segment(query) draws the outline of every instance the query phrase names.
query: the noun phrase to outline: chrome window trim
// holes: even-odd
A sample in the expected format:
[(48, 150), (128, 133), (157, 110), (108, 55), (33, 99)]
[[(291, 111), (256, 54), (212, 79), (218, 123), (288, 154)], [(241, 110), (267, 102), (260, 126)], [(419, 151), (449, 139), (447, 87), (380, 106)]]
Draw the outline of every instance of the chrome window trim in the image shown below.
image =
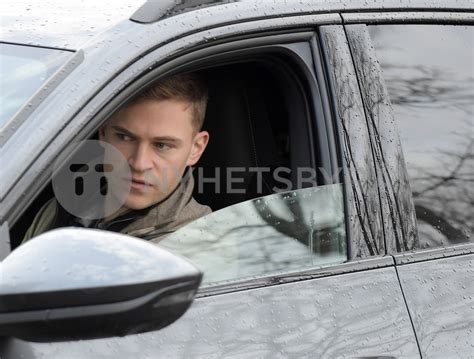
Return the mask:
[(456, 256), (472, 254), (474, 253), (474, 243), (468, 243), (464, 244), (440, 248), (430, 249), (421, 249), (409, 252), (407, 252), (395, 255), (393, 257), (397, 266), (402, 265), (419, 262), (421, 262)]
[(395, 262), (392, 256), (378, 256), (361, 260), (351, 261), (340, 264), (314, 268), (267, 276), (212, 284), (198, 289), (196, 298), (208, 297), (228, 293), (290, 283), (319, 278), (340, 275), (349, 273), (365, 271), (394, 266)]

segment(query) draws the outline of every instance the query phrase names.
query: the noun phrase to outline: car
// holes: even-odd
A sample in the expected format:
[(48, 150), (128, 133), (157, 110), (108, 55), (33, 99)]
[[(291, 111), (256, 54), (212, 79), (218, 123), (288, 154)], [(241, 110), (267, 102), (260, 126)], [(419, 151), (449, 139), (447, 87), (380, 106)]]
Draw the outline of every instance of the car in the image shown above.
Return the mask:
[[(65, 2), (35, 18), (28, 4), (15, 19), (18, 4), (4, 5), (0, 46), (1, 101), (0, 272), (0, 358), (204, 357), (473, 357), (473, 200), (474, 8), (471, 1), (280, 1), (178, 0), (174, 1), (147, 1), (140, 6), (125, 1), (103, 8), (91, 2), (71, 11)], [(211, 135), (210, 145), (192, 173), (197, 183), (194, 197), (214, 211), (168, 235), (156, 245), (129, 236), (97, 229), (61, 228), (49, 231), (22, 245), (22, 239), (35, 214), (54, 193), (53, 174), (87, 140), (95, 139), (97, 128), (120, 106), (161, 77), (193, 71), (207, 79), (210, 91), (205, 127)]]

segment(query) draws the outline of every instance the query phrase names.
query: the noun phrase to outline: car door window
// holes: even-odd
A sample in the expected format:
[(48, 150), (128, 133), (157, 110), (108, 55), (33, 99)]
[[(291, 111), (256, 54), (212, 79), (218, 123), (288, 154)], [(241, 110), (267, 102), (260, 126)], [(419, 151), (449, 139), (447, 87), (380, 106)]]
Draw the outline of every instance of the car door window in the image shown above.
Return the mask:
[(368, 28), (382, 69), (399, 129), (414, 200), (420, 244), (422, 248), (453, 244), (469, 241), (474, 227), (472, 205), (474, 198), (473, 184), (474, 134), (473, 130), (474, 102), (474, 30), (473, 26), (427, 25), (375, 25)]
[(342, 183), (279, 193), (233, 205), (201, 218), (160, 241), (159, 245), (188, 258), (204, 272), (204, 283), (233, 280), (286, 272), (344, 262), (347, 256), (342, 187)]

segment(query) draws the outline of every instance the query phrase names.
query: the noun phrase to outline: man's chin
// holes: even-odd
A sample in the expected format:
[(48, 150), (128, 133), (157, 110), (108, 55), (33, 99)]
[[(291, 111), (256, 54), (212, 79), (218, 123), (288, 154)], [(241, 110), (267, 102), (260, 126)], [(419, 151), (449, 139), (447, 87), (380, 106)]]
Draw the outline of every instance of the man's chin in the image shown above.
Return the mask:
[(139, 210), (147, 208), (159, 202), (161, 200), (154, 200), (139, 198), (128, 198), (124, 205), (124, 207), (125, 207), (131, 210)]

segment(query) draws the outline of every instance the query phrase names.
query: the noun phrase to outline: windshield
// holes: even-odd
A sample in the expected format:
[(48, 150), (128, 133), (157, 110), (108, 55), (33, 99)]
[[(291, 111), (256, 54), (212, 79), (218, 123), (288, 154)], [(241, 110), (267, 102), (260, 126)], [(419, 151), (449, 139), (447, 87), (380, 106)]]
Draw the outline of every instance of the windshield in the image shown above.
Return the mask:
[(67, 51), (19, 45), (0, 43), (0, 129), (3, 130), (8, 121), (46, 81), (69, 57), (71, 53)]

